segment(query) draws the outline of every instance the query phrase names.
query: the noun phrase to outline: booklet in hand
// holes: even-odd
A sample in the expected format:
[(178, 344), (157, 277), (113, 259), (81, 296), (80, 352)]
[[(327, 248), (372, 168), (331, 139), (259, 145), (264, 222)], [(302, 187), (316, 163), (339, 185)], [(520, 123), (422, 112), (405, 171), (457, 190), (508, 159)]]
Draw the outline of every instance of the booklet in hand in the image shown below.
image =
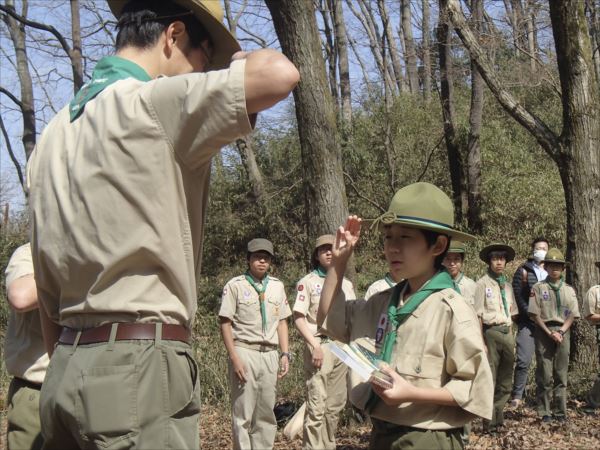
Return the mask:
[(330, 349), (334, 355), (340, 359), (345, 364), (358, 374), (364, 380), (378, 385), (386, 389), (390, 389), (393, 385), (392, 377), (378, 369), (381, 361), (376, 354), (356, 341), (349, 345), (336, 342), (330, 342)]

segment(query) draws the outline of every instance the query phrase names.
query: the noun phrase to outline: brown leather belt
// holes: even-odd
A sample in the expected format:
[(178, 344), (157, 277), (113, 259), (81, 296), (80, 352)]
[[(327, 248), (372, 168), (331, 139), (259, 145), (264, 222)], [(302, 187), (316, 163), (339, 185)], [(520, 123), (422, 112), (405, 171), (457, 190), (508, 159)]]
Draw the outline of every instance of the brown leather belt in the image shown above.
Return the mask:
[[(118, 323), (115, 341), (130, 340), (154, 340), (156, 336), (157, 323)], [(108, 342), (110, 338), (112, 324), (106, 324), (98, 327), (82, 330), (77, 344), (87, 344)], [(191, 340), (191, 335), (190, 331), (181, 325), (169, 324), (162, 324), (161, 340), (179, 341), (189, 343)], [(58, 343), (70, 345), (75, 343), (79, 330), (64, 327), (61, 333)]]

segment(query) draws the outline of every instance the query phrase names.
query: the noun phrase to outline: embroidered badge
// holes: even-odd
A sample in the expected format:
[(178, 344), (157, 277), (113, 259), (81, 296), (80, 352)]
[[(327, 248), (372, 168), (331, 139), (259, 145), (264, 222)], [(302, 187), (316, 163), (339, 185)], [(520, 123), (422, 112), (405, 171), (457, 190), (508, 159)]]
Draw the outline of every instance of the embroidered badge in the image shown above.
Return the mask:
[(299, 292), (303, 291), (304, 287), (305, 286), (301, 284), (299, 285), (298, 285), (297, 289)]
[(298, 298), (299, 301), (304, 301), (305, 298), (304, 295), (300, 295)]
[(486, 289), (486, 297), (488, 298), (492, 298), (493, 294), (493, 292), (492, 288), (488, 287)]
[(244, 291), (243, 295), (244, 299), (249, 299), (251, 295), (252, 294), (248, 291)]
[(227, 291), (228, 293), (226, 286), (223, 290), (222, 294), (223, 296), (227, 295)]
[(322, 290), (322, 285), (320, 284), (316, 284), (315, 287), (316, 295), (320, 295)]
[(571, 310), (566, 308), (565, 307), (563, 314), (565, 318), (569, 317), (571, 313)]
[(378, 349), (381, 347), (387, 326), (388, 322), (388, 318), (387, 313), (382, 313), (378, 322), (376, 331), (375, 336), (375, 340), (376, 348)]
[(274, 307), (273, 314), (274, 316), (278, 316), (279, 314), (279, 308), (280, 310), (279, 306), (275, 306), (277, 307)]
[(543, 300), (549, 300), (549, 293), (548, 291), (544, 291), (543, 290), (542, 295)]

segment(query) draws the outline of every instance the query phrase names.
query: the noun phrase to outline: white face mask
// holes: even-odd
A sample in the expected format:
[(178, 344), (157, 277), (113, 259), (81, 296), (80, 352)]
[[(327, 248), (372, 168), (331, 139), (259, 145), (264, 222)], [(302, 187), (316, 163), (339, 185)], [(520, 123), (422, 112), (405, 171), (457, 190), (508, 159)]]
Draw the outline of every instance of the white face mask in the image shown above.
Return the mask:
[(533, 252), (533, 258), (536, 262), (540, 263), (539, 262), (543, 261), (547, 253), (545, 250), (538, 249)]

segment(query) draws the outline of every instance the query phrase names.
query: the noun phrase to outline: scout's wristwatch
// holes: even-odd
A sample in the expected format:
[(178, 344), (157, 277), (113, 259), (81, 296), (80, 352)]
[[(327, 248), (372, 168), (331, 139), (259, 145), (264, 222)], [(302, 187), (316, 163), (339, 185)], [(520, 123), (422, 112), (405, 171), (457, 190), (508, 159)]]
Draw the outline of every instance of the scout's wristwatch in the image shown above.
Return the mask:
[(290, 352), (282, 352), (280, 356), (280, 358), (284, 356), (287, 356), (289, 363), (292, 363), (293, 359), (293, 354)]

